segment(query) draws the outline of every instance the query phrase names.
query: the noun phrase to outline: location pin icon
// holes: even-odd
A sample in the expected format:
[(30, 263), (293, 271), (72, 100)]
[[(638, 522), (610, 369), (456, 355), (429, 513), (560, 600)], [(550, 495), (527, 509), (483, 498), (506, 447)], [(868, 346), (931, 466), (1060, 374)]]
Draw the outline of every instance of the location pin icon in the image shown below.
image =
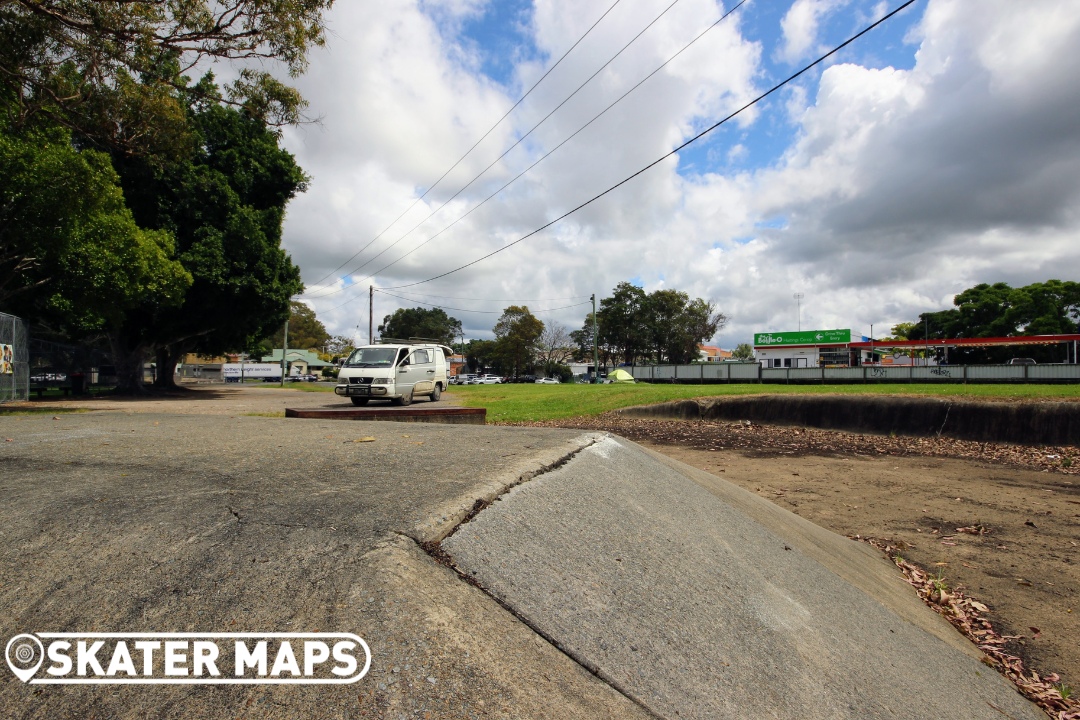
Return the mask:
[(33, 635), (23, 634), (11, 638), (6, 647), (6, 658), (10, 669), (24, 683), (30, 680), (42, 664), (44, 657), (44, 648), (39, 639)]

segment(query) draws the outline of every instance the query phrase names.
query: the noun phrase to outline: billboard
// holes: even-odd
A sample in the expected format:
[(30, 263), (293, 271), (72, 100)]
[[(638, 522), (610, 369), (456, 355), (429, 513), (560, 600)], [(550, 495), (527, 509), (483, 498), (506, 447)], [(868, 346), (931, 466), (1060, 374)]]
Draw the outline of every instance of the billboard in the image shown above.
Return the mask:
[(0, 344), (0, 374), (14, 374), (13, 345), (7, 344)]
[(856, 335), (849, 329), (834, 329), (832, 330), (817, 330), (764, 333), (755, 333), (754, 338), (755, 347), (833, 344), (857, 342)]
[(239, 379), (241, 376), (241, 367), (244, 378), (281, 378), (281, 363), (227, 363), (222, 365), (222, 376), (225, 378), (234, 378)]

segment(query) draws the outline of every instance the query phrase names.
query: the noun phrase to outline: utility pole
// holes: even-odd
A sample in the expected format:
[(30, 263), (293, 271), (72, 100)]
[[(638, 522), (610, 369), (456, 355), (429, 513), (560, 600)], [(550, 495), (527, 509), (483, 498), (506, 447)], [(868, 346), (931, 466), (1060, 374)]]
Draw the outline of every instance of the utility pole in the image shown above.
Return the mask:
[(598, 340), (595, 294), (591, 294), (592, 309), (593, 331), (593, 343), (594, 375), (593, 380), (594, 384), (599, 384)]
[(373, 330), (373, 284), (369, 286), (369, 344), (374, 345)]
[(803, 293), (795, 293), (793, 297), (797, 300), (798, 331), (801, 331), (801, 300), (805, 297)]
[[(288, 343), (288, 318), (287, 318), (284, 325), (283, 342), (281, 365), (281, 369), (282, 371), (280, 384), (282, 388), (284, 387), (286, 372), (286, 359)], [(290, 307), (290, 313), (291, 311), (291, 305)]]

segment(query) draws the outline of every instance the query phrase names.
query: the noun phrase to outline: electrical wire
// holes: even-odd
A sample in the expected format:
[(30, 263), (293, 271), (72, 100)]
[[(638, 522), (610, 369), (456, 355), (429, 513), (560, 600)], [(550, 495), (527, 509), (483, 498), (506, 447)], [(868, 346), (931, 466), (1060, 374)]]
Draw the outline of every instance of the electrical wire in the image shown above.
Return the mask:
[(484, 133), (462, 156), (385, 228), (356, 253), (318, 281), (312, 284), (317, 285), (332, 276), (356, 258), (381, 237), (419, 203), (455, 169), (505, 120), (592, 31), (622, 0), (615, 0), (601, 16), (564, 53), (504, 114), (501, 118)]
[[(488, 314), (501, 315), (505, 310), (492, 311), (476, 310), (443, 306), (419, 301), (404, 297), (378, 289), (374, 289), (377, 293), (403, 300), (434, 308), (459, 312), (464, 312), (476, 314)], [(535, 310), (529, 311), (535, 313), (545, 313), (587, 305), (592, 302), (590, 301), (554, 308), (550, 308), (542, 310)], [(515, 301), (518, 302), (528, 302), (526, 301)]]
[[(614, 55), (608, 60), (539, 121), (534, 125), (498, 157), (490, 163), (449, 198), (442, 203), (395, 241), (359, 266), (353, 269), (349, 274), (355, 274), (401, 242), (463, 193), (500, 161), (516, 148), (554, 114), (613, 62), (681, 0), (674, 0), (629, 41)], [(490, 195), (487, 199), (443, 229), (440, 233), (451, 227), (489, 199)], [(316, 297), (326, 297), (342, 290), (334, 290), (328, 293)], [(365, 278), (375, 277), (389, 265)], [(352, 257), (354, 258), (364, 250), (362, 250)], [(504, 185), (496, 194), (507, 186)], [(425, 241), (424, 244), (430, 241), (433, 237)], [(746, 0), (741, 0), (740, 5)]]
[(387, 289), (402, 289), (427, 283), (450, 275), (477, 264), (516, 245), (548, 228), (612, 192), (698, 140), (787, 85), (861, 37), (916, 2), (918, 0), (908, 0), (898, 7), (809, 64), (719, 121), (617, 183), (554, 219), (510, 243), (459, 267), (424, 280), (397, 286), (392, 286)]
[[(416, 295), (420, 297), (445, 299), (474, 301), (483, 302), (506, 302), (518, 304), (530, 302), (549, 302), (575, 300), (588, 297), (584, 295), (580, 296), (573, 296), (561, 298), (553, 298), (522, 300), (518, 299), (478, 298), (460, 297), (428, 294), (405, 291), (400, 291), (406, 295)], [(377, 293), (380, 290), (376, 288)]]

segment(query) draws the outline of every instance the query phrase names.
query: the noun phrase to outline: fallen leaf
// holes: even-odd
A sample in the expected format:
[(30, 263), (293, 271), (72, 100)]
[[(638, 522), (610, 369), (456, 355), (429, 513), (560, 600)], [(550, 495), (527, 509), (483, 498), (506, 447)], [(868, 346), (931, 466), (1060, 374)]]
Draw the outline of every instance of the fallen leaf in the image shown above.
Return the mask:
[(1041, 630), (1038, 628), (1033, 626), (1029, 626), (1029, 631), (1030, 629), (1033, 633), (1033, 638), (1038, 638), (1041, 634)]
[(352, 441), (353, 443), (357, 443), (374, 442), (377, 438), (370, 436), (363, 437)]

